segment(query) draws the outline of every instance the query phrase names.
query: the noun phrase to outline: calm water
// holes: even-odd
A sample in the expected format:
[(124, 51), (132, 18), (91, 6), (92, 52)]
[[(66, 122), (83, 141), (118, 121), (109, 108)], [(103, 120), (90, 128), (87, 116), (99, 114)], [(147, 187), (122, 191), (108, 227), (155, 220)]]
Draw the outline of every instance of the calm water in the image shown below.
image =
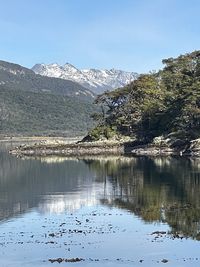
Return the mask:
[[(54, 157), (50, 158), (20, 159), (11, 156), (7, 153), (8, 145), (0, 144), (0, 267), (39, 266), (107, 266), (111, 267), (120, 266), (163, 266), (200, 266), (200, 160), (179, 158), (156, 158), (152, 159), (143, 157), (134, 158), (116, 157), (111, 158), (71, 159)], [(75, 263), (52, 263), (48, 260), (58, 258), (69, 259), (78, 257), (85, 260)]]

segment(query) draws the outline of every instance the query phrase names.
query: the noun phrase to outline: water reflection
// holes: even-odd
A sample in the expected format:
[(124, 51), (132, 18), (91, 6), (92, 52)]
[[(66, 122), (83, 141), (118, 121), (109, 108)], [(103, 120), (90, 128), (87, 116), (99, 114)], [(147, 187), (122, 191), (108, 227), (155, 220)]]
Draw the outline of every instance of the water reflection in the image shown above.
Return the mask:
[(144, 157), (134, 158), (128, 158), (120, 157), (91, 159), (93, 158), (81, 159), (49, 158), (35, 159), (18, 159), (9, 155), (1, 149), (0, 154), (0, 219), (12, 218), (18, 214), (26, 212), (33, 208), (42, 213), (61, 213), (67, 211), (73, 211), (84, 206), (93, 206), (98, 204), (103, 205), (114, 206), (131, 211), (146, 222), (150, 222), (159, 221), (166, 222), (171, 226), (172, 232), (181, 232), (186, 235), (200, 240), (200, 159), (173, 158), (169, 157), (161, 158), (148, 158)]
[(186, 236), (190, 236), (199, 239), (200, 235), (200, 159), (168, 158), (154, 158), (138, 157), (125, 162), (120, 160), (118, 162), (108, 161), (103, 163), (99, 161), (93, 161), (87, 162), (91, 168), (96, 170), (101, 175), (106, 172), (107, 181), (112, 184), (112, 198), (108, 198), (102, 199), (102, 203), (113, 206), (130, 210), (147, 222), (159, 221), (166, 222), (171, 226), (173, 232), (181, 232)]

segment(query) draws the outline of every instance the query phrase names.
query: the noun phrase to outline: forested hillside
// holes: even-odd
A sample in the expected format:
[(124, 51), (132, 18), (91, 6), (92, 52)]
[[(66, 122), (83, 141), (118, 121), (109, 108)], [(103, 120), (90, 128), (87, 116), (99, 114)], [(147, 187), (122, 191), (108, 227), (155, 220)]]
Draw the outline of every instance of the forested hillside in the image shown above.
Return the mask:
[(60, 79), (40, 76), (35, 74), (33, 71), (18, 65), (2, 61), (0, 61), (0, 135), (68, 135), (83, 135), (94, 125), (90, 115), (97, 109), (93, 104), (95, 95), (89, 90), (74, 82)]
[(91, 116), (95, 109), (94, 105), (90, 102), (85, 102), (72, 97), (40, 93), (21, 91), (14, 91), (7, 88), (4, 89), (0, 88), (0, 134), (3, 135), (57, 135), (64, 135), (68, 136), (83, 135), (92, 127), (93, 123)]
[(172, 135), (180, 138), (189, 140), (200, 137), (200, 51), (195, 51), (184, 55), (175, 58), (163, 59), (164, 68), (157, 72), (141, 75), (126, 87), (102, 94), (97, 98), (96, 102), (102, 106), (102, 112), (94, 115), (99, 125), (89, 133), (89, 137), (93, 140), (99, 139), (103, 136), (109, 138), (115, 135), (121, 134), (135, 137), (139, 140), (146, 142), (151, 142), (154, 137), (162, 135), (167, 136)]

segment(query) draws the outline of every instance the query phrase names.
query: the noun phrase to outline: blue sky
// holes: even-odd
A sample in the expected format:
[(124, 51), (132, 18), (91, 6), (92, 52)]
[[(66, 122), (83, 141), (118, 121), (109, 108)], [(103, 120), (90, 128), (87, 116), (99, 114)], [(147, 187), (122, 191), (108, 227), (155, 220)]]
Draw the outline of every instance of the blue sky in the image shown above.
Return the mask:
[(0, 16), (0, 59), (20, 64), (27, 67), (31, 67), (36, 63), (50, 63), (55, 62), (62, 64), (68, 62), (80, 68), (116, 68), (130, 71), (145, 72), (158, 69), (162, 67), (161, 59), (173, 56), (200, 49), (200, 0), (5, 0), (0, 0), (1, 15)]

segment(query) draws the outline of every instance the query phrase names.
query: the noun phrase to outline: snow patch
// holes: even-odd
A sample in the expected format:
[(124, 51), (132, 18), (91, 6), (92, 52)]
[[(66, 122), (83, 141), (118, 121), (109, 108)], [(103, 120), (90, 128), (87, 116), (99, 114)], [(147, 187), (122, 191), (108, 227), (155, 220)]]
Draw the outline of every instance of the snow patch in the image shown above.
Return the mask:
[(71, 64), (67, 63), (62, 66), (55, 63), (47, 65), (43, 64), (37, 64), (31, 69), (36, 73), (44, 76), (60, 78), (76, 82), (89, 89), (96, 93), (101, 93), (107, 90), (112, 90), (126, 85), (137, 78), (138, 74), (134, 72), (128, 72), (120, 70), (115, 69), (105, 70), (107, 69), (102, 70), (96, 69), (86, 69), (80, 70)]

